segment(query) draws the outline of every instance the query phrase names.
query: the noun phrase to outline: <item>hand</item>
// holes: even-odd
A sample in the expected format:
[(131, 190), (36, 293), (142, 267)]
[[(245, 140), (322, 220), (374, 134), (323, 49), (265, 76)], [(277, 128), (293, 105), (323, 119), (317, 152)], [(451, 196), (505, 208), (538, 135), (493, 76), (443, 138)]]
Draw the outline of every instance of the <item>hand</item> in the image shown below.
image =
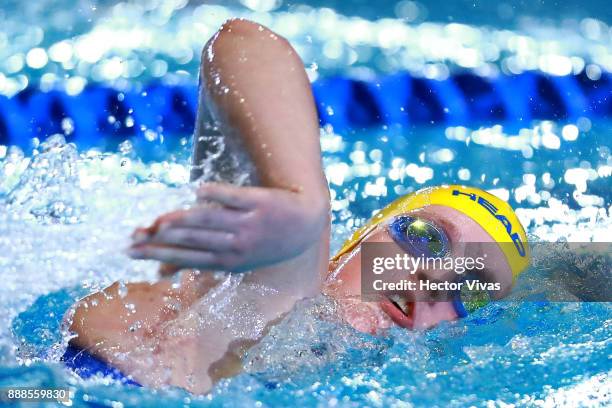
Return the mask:
[(179, 267), (233, 271), (240, 272), (290, 259), (300, 254), (320, 239), (320, 235), (329, 220), (328, 203), (321, 204), (321, 197), (315, 197), (310, 200), (302, 194), (280, 189), (253, 187), (241, 187), (225, 184), (205, 184), (197, 191), (198, 204), (190, 209), (177, 211), (160, 216), (151, 227), (137, 230), (134, 235), (134, 242), (128, 254), (136, 259), (155, 259)]

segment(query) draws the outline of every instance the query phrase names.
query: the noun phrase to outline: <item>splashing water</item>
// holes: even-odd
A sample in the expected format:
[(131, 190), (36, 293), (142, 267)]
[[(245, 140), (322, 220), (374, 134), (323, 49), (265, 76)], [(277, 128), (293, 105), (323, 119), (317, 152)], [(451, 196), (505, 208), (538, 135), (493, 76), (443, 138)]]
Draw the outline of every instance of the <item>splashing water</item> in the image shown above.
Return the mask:
[(40, 151), (37, 150), (26, 169), (21, 175), (18, 182), (7, 194), (6, 201), (8, 210), (22, 218), (31, 216), (43, 222), (76, 223), (84, 210), (82, 192), (73, 186), (78, 182), (76, 165), (77, 151), (74, 145), (66, 143), (63, 135), (53, 135), (40, 145)]
[[(610, 384), (606, 379), (612, 371), (607, 357), (612, 353), (610, 307), (607, 303), (560, 303), (511, 301), (489, 305), (467, 318), (423, 333), (393, 329), (384, 338), (359, 333), (337, 321), (334, 303), (323, 297), (303, 301), (247, 353), (244, 374), (220, 382), (208, 396), (193, 396), (179, 390), (154, 391), (121, 386), (106, 377), (82, 381), (58, 363), (67, 339), (60, 330), (62, 315), (75, 299), (116, 281), (156, 280), (156, 262), (134, 261), (123, 254), (133, 228), (150, 223), (160, 213), (191, 205), (195, 200), (187, 162), (145, 162), (125, 143), (117, 153), (83, 152), (56, 136), (40, 144), (31, 158), (10, 147), (1, 162), (0, 255), (4, 283), (0, 290), (0, 386), (12, 381), (37, 384), (68, 385), (76, 392), (75, 405), (121, 401), (124, 406), (143, 406), (162, 403), (167, 406), (240, 404), (359, 405), (384, 406), (401, 402), (422, 406), (551, 405), (577, 405), (576, 395), (600, 405), (610, 404)], [(570, 157), (578, 154), (594, 168), (610, 165), (609, 156), (593, 149), (591, 144), (573, 144), (574, 153), (543, 168), (525, 165), (534, 159), (500, 156), (497, 168), (478, 168), (480, 148), (493, 158), (503, 149), (487, 146), (469, 150), (423, 131), (418, 148), (410, 147), (411, 135), (400, 136), (384, 131), (345, 137), (329, 132), (323, 132), (324, 164), (332, 192), (334, 250), (345, 235), (393, 197), (419, 187), (419, 169), (430, 168), (429, 183), (462, 182), (459, 169), (469, 169), (474, 184), (491, 189), (506, 190), (515, 204), (522, 195), (511, 186), (533, 186), (533, 192), (551, 194), (545, 204), (523, 199), (519, 214), (531, 232), (545, 239), (588, 235), (587, 240), (603, 236), (611, 224), (607, 207), (590, 206), (579, 207), (568, 198), (576, 185), (562, 182), (566, 166), (575, 166)], [(228, 318), (224, 305), (235, 296), (241, 277), (231, 276), (199, 302), (220, 319)], [(231, 324), (247, 338), (257, 338), (264, 328), (250, 315), (237, 312)], [(586, 193), (601, 196), (608, 207), (610, 198), (598, 184), (606, 177), (586, 181)], [(538, 284), (542, 271), (533, 269), (524, 285)], [(454, 154), (448, 162), (448, 153), (436, 154), (443, 143)], [(546, 171), (555, 182), (553, 186), (540, 176)], [(535, 148), (535, 162), (548, 151)], [(265, 297), (267, 288), (254, 288), (254, 292)], [(525, 173), (538, 176), (534, 184)], [(219, 152), (226, 146), (211, 143)], [(510, 165), (508, 160), (519, 160), (520, 165)], [(477, 178), (482, 171), (488, 178)]]
[[(504, 302), (490, 305), (466, 319), (422, 333), (392, 329), (386, 338), (359, 334), (336, 320), (334, 305), (324, 298), (303, 301), (250, 352), (245, 360), (246, 373), (220, 383), (209, 396), (194, 396), (178, 390), (152, 391), (121, 386), (105, 377), (82, 381), (58, 363), (67, 340), (60, 327), (62, 316), (74, 300), (116, 281), (156, 280), (157, 262), (133, 261), (123, 254), (133, 228), (150, 223), (158, 214), (192, 205), (195, 199), (187, 163), (179, 161), (144, 162), (130, 142), (124, 142), (117, 153), (82, 152), (56, 135), (26, 155), (15, 147), (0, 150), (0, 387), (17, 383), (42, 386), (70, 386), (76, 394), (73, 406), (168, 406), (405, 406), (550, 406), (611, 405), (612, 334), (609, 303)], [(171, 84), (195, 79), (202, 39), (210, 36), (227, 17), (241, 16), (261, 21), (289, 39), (307, 64), (310, 79), (341, 69), (366, 80), (379, 72), (406, 71), (433, 79), (447, 78), (453, 67), (468, 68), (486, 77), (536, 69), (554, 75), (584, 72), (593, 81), (610, 72), (609, 24), (595, 19), (545, 23), (539, 19), (522, 19), (509, 30), (456, 23), (422, 22), (424, 6), (417, 2), (400, 2), (396, 19), (349, 17), (330, 9), (296, 5), (291, 12), (263, 13), (216, 5), (156, 0), (102, 5), (86, 0), (78, 13), (43, 2), (22, 2), (33, 14), (30, 22), (18, 13), (0, 11), (0, 95), (14, 95), (38, 80), (42, 91), (57, 87), (72, 95), (79, 94), (88, 83), (105, 82), (121, 88), (158, 78)], [(385, 129), (342, 136), (325, 129), (322, 134), (323, 162), (330, 185), (334, 223), (332, 249), (337, 249), (346, 235), (394, 197), (427, 185), (456, 182), (477, 185), (510, 200), (529, 232), (543, 240), (602, 241), (610, 239), (610, 157), (609, 126), (580, 118), (577, 124), (540, 123), (512, 133), (498, 125), (480, 129)], [(254, 183), (217, 134), (203, 134), (212, 160), (200, 163), (206, 180)], [(520, 281), (517, 296), (530, 294), (529, 288), (542, 284), (541, 268), (560, 264), (592, 269), (583, 259), (556, 253), (535, 253), (541, 263)], [(234, 297), (242, 276), (232, 276), (200, 302), (220, 319), (226, 317), (224, 305)], [(261, 325), (246, 326), (245, 314), (234, 315), (232, 326), (245, 329), (245, 337), (257, 337)], [(219, 157), (229, 157), (224, 172), (216, 172)], [(65, 122), (64, 131), (70, 135), (73, 123)], [(254, 288), (257, 295), (266, 296), (266, 288)], [(150, 130), (146, 140), (159, 137)]]

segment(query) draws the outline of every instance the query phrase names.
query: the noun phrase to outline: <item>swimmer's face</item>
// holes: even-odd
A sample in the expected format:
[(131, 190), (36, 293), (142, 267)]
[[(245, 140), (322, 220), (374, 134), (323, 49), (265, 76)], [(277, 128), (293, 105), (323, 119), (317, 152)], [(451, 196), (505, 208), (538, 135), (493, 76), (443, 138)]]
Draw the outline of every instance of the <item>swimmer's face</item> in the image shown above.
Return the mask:
[[(336, 299), (342, 311), (344, 319), (358, 330), (371, 333), (396, 325), (410, 329), (424, 329), (432, 327), (442, 321), (456, 320), (458, 315), (451, 301), (416, 301), (414, 292), (404, 291), (399, 298), (383, 296), (380, 300), (367, 302), (361, 300), (361, 244), (378, 242), (396, 246), (394, 250), (398, 253), (408, 252), (402, 249), (403, 245), (393, 238), (389, 226), (393, 219), (370, 231), (356, 248), (343, 256), (336, 262), (331, 264), (324, 291)], [(473, 220), (459, 211), (444, 206), (432, 205), (406, 214), (429, 222), (440, 230), (447, 240), (448, 256), (455, 257), (477, 256), (473, 252), (477, 245), (463, 245), (467, 243), (493, 243), (494, 241), (484, 229)], [(499, 282), (503, 289), (496, 294), (499, 298), (508, 292), (512, 284), (512, 275), (511, 270), (501, 250), (495, 245), (487, 245), (485, 268), (477, 277), (480, 281)], [(400, 278), (418, 283), (425, 280), (436, 281), (456, 281), (459, 276), (453, 271), (426, 269), (419, 269), (414, 274), (407, 273)]]

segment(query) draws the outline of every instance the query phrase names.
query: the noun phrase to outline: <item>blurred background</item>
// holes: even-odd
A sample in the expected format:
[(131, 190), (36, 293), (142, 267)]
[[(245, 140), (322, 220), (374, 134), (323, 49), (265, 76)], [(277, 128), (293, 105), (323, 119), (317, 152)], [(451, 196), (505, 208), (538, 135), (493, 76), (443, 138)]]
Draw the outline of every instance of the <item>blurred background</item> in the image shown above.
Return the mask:
[(0, 7), (0, 94), (13, 95), (35, 82), (45, 89), (63, 82), (70, 93), (76, 93), (89, 81), (110, 82), (120, 87), (129, 81), (163, 78), (167, 81), (196, 76), (199, 53), (205, 41), (226, 18), (242, 16), (260, 21), (286, 36), (299, 51), (308, 67), (315, 63), (319, 73), (339, 72), (366, 75), (368, 71), (387, 72), (406, 70), (418, 75), (436, 76), (446, 69), (436, 63), (479, 71), (485, 75), (497, 70), (508, 74), (537, 69), (559, 75), (584, 71), (590, 62), (597, 64), (589, 70), (595, 76), (601, 68), (609, 71), (612, 65), (610, 33), (611, 9), (607, 1), (515, 1), (501, 2), (456, 0), (452, 1), (310, 1), (302, 3), (278, 0), (206, 1), (171, 0), (119, 1), (49, 1), (25, 2), (5, 0)]
[[(365, 337), (319, 319), (320, 310), (297, 309), (296, 318), (263, 344), (261, 363), (268, 369), (221, 382), (210, 396), (194, 396), (174, 390), (155, 391), (122, 386), (108, 377), (95, 376), (63, 357), (69, 335), (61, 331), (61, 317), (75, 300), (115, 281), (158, 280), (157, 263), (130, 260), (124, 253), (134, 228), (148, 224), (159, 214), (193, 204), (193, 184), (189, 184), (190, 149), (197, 106), (197, 75), (202, 46), (226, 19), (240, 16), (264, 24), (287, 38), (301, 56), (312, 85), (321, 122), (322, 164), (331, 189), (332, 253), (352, 231), (395, 197), (424, 187), (446, 183), (470, 184), (509, 201), (533, 240), (583, 242), (610, 240), (611, 219), (612, 7), (609, 1), (510, 1), (254, 0), (226, 1), (150, 0), (115, 1), (66, 0), (0, 1), (0, 277), (0, 385), (70, 386), (75, 395), (74, 406), (111, 407), (170, 406), (484, 406), (611, 406), (611, 318), (609, 303), (553, 303), (534, 291), (545, 285), (546, 267), (532, 268), (515, 297), (533, 300), (494, 303), (471, 317), (422, 333), (393, 330), (387, 338)], [(569, 256), (539, 252), (538, 257), (568, 268), (582, 278), (604, 267)], [(223, 146), (223, 138), (210, 140), (212, 146)]]

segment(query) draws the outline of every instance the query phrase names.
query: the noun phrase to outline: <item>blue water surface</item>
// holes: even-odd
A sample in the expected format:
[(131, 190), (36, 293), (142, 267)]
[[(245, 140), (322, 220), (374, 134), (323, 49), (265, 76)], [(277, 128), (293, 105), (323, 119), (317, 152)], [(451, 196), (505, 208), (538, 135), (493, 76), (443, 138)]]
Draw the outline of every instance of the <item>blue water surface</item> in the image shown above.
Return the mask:
[[(281, 325), (271, 341), (279, 355), (273, 356), (268, 368), (223, 381), (208, 396), (192, 396), (180, 390), (154, 390), (119, 385), (109, 379), (82, 380), (58, 363), (64, 341), (59, 329), (63, 313), (72, 302), (100, 285), (117, 278), (131, 279), (129, 268), (107, 277), (78, 270), (72, 279), (73, 284), (40, 296), (30, 296), (30, 306), (17, 305), (10, 327), (20, 365), (8, 364), (0, 367), (0, 386), (18, 383), (40, 386), (70, 386), (75, 391), (75, 406), (113, 406), (113, 402), (136, 407), (162, 402), (167, 406), (303, 405), (382, 406), (405, 403), (420, 406), (484, 406), (504, 403), (522, 406), (554, 404), (572, 406), (590, 399), (596, 404), (604, 405), (608, 402), (611, 343), (610, 303), (549, 303), (544, 297), (536, 301), (512, 301), (493, 304), (458, 322), (446, 323), (426, 332), (411, 332), (396, 328), (383, 336), (362, 335), (340, 324), (314, 320), (315, 333), (299, 338), (281, 334), (305, 330), (309, 307), (299, 306), (294, 313), (293, 331)], [(597, 229), (609, 229), (609, 218), (599, 218), (595, 224), (573, 198), (574, 185), (564, 182), (564, 174), (574, 166), (598, 168), (610, 162), (605, 138), (606, 123), (594, 123), (591, 129), (581, 133), (576, 141), (563, 141), (560, 149), (536, 149), (528, 160), (522, 153), (450, 140), (448, 129), (374, 130), (339, 135), (323, 131), (324, 162), (332, 192), (334, 211), (334, 247), (353, 226), (399, 194), (427, 185), (453, 182), (474, 184), (488, 189), (507, 190), (514, 205), (522, 207), (531, 232), (556, 224), (572, 231), (588, 228), (593, 235)], [(542, 224), (529, 212), (550, 211), (550, 205), (524, 198), (517, 201), (516, 186), (531, 185), (524, 178), (525, 173), (538, 175), (535, 188), (565, 203), (572, 219), (558, 219)], [(600, 197), (609, 205), (609, 189), (605, 178), (589, 181), (587, 194)], [(422, 169), (394, 180), (393, 162), (401, 159)], [(129, 183), (146, 188), (155, 182), (151, 175)], [(65, 233), (78, 234), (78, 225), (94, 222), (83, 217), (82, 222), (66, 227)], [(300, 350), (307, 350), (302, 358), (291, 358), (288, 366), (281, 360)], [(432, 178), (416, 181), (420, 173), (430, 174), (425, 168), (431, 168)], [(542, 181), (542, 173), (549, 173), (555, 187)], [(528, 272), (531, 279), (545, 272), (533, 269)], [(557, 132), (566, 125), (554, 124), (551, 131)], [(465, 171), (460, 174), (459, 169), (469, 169), (470, 179), (466, 181)], [(101, 184), (102, 191), (111, 189), (110, 184)], [(50, 272), (62, 270), (57, 266), (46, 268)], [(156, 162), (143, 165), (150, 171)], [(22, 239), (37, 244), (26, 234)]]
[[(509, 301), (493, 303), (460, 321), (445, 323), (423, 333), (394, 329), (380, 336), (361, 334), (343, 324), (316, 317), (327, 301), (320, 298), (303, 302), (257, 346), (267, 363), (216, 385), (210, 394), (196, 397), (176, 388), (159, 390), (123, 385), (109, 378), (82, 379), (59, 362), (69, 337), (63, 331), (62, 316), (74, 301), (117, 280), (136, 281), (157, 279), (157, 263), (132, 261), (123, 252), (134, 228), (151, 222), (158, 215), (194, 201), (188, 183), (191, 134), (166, 135), (162, 129), (138, 129), (127, 143), (121, 131), (109, 136), (102, 131), (132, 127), (129, 112), (109, 112), (102, 122), (96, 146), (64, 143), (73, 136), (70, 122), (57, 124), (64, 134), (18, 141), (21, 148), (0, 145), (0, 386), (70, 387), (74, 407), (333, 406), (463, 407), (518, 406), (612, 406), (612, 316), (610, 302), (551, 302), (534, 288), (548, 271), (533, 267), (523, 275)], [(408, 1), (376, 3), (368, 2), (334, 2), (335, 11), (315, 1), (309, 7), (278, 2), (278, 13), (263, 7), (276, 2), (243, 1), (248, 8), (158, 0), (147, 2), (81, 1), (75, 10), (72, 2), (8, 2), (0, 8), (0, 94), (56, 90), (78, 94), (89, 84), (137, 91), (152, 81), (170, 86), (196, 83), (199, 50), (223, 19), (237, 15), (260, 20), (285, 34), (299, 51), (313, 80), (339, 74), (370, 81), (377, 73), (409, 72), (419, 78), (444, 76), (468, 68), (483, 76), (538, 69), (548, 75), (579, 73), (593, 79), (609, 74), (609, 6), (601, 0), (590, 5), (540, 2), (522, 9), (507, 3), (461, 2), (439, 6)], [(331, 192), (333, 221), (332, 250), (376, 211), (400, 195), (425, 187), (445, 183), (467, 184), (484, 188), (511, 202), (533, 240), (609, 241), (612, 167), (609, 116), (584, 112), (571, 117), (497, 123), (446, 123), (321, 130), (323, 164)], [(393, 39), (401, 25), (410, 47), (393, 45)], [(350, 44), (350, 34), (364, 30), (377, 34)], [(437, 48), (418, 42), (421, 37), (437, 42), (448, 55), (436, 55)], [(488, 54), (475, 65), (461, 57)], [(529, 19), (540, 13), (551, 20)], [(562, 17), (551, 11), (558, 6)]]

